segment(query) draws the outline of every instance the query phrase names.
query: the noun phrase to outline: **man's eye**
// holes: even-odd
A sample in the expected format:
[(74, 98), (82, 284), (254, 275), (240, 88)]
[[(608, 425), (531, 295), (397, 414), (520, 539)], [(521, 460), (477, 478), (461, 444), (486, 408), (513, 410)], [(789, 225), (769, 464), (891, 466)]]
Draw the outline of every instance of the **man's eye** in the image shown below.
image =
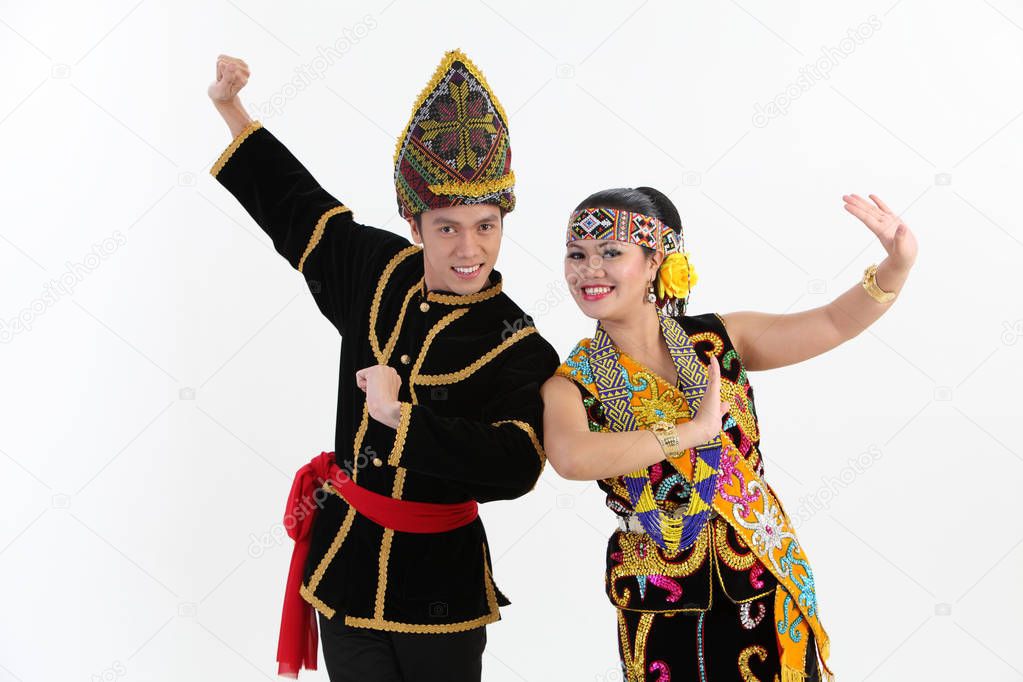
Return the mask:
[(449, 231), (453, 231), (454, 229), (453, 227), (449, 225), (445, 225), (440, 228), (440, 231), (443, 232), (447, 233)]
[(480, 224), (480, 229), (484, 231), (488, 231), (494, 227), (494, 225), (492, 224)]

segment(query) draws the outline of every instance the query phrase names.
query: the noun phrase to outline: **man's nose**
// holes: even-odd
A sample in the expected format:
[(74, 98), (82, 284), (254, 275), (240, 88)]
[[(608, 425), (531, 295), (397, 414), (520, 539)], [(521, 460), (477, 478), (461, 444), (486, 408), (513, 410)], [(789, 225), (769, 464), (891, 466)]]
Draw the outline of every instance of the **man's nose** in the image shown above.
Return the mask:
[(459, 237), (457, 244), (456, 253), (459, 257), (467, 257), (477, 255), (480, 251), (479, 239), (473, 230), (462, 233)]

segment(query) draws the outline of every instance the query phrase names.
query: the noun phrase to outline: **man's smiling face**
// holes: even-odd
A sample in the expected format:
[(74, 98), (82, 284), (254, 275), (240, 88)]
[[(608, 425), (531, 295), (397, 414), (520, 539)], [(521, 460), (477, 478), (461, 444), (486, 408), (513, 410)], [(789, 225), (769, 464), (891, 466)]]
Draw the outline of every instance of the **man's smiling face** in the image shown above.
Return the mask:
[(500, 250), (503, 222), (500, 208), (491, 204), (474, 204), (427, 210), (410, 222), (413, 240), (423, 246), (425, 276), (427, 289), (448, 291), (461, 295), (474, 293), (486, 287)]

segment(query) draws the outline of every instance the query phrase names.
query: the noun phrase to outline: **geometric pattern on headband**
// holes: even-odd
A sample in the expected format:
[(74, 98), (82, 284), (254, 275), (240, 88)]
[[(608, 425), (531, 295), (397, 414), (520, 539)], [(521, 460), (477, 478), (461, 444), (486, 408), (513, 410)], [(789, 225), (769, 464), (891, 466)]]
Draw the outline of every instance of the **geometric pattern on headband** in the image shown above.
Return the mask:
[(678, 233), (658, 218), (631, 211), (599, 207), (601, 208), (583, 208), (572, 213), (568, 227), (566, 242), (582, 239), (613, 240), (631, 243), (661, 251), (666, 255), (678, 252), (680, 248)]

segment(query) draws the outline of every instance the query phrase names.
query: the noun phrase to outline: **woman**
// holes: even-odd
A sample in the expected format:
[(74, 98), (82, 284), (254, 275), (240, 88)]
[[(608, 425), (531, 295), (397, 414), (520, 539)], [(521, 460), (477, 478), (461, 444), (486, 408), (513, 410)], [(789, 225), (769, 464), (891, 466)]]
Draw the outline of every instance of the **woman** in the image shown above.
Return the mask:
[(889, 255), (879, 266), (867, 268), (862, 281), (825, 306), (793, 314), (743, 312), (689, 316), (684, 313), (696, 276), (685, 250), (680, 217), (672, 202), (656, 189), (643, 188), (600, 191), (580, 203), (569, 222), (565, 271), (574, 299), (586, 315), (598, 321), (594, 336), (580, 341), (544, 388), (544, 447), (554, 469), (568, 479), (597, 481), (620, 525), (607, 544), (606, 592), (617, 609), (620, 660), (628, 681), (781, 681), (830, 679), (827, 636), (820, 622), (810, 564), (778, 499), (764, 478), (757, 418), (747, 372), (790, 365), (821, 354), (856, 336), (885, 312), (904, 283), (917, 254), (916, 238), (880, 199), (871, 194), (874, 205), (856, 195), (844, 195), (845, 207), (876, 235)]

